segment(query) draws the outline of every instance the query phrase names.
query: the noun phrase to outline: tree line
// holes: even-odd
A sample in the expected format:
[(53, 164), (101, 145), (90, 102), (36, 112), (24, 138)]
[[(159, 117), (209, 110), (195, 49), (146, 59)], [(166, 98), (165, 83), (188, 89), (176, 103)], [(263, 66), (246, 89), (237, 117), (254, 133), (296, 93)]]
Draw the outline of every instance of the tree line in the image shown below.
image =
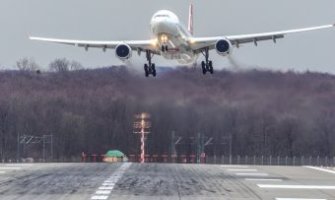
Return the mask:
[[(230, 151), (234, 155), (310, 156), (327, 156), (331, 157), (335, 155), (335, 76), (328, 74), (308, 72), (302, 73), (253, 70), (237, 72), (217, 70), (213, 76), (203, 76), (198, 69), (181, 67), (176, 69), (160, 68), (159, 76), (155, 78), (147, 78), (125, 66), (115, 66), (97, 69), (85, 69), (79, 64), (60, 59), (49, 66), (54, 71), (37, 73), (33, 71), (37, 69), (32, 61), (19, 61), (22, 70), (8, 70), (0, 72), (0, 160), (15, 160), (17, 151), (17, 136), (22, 135), (39, 135), (52, 134), (54, 138), (54, 159), (67, 159), (80, 156), (81, 152), (102, 154), (111, 149), (118, 149), (128, 154), (139, 154), (139, 137), (133, 133), (134, 114), (145, 112), (150, 113), (152, 126), (147, 148), (148, 154), (170, 154), (173, 142), (172, 133), (177, 137), (181, 137), (182, 141), (176, 148), (177, 154), (190, 154), (195, 152), (192, 141), (200, 134), (213, 139), (211, 143), (204, 148), (207, 155), (227, 155)], [(23, 156), (41, 158), (41, 147), (37, 145), (27, 150)], [(227, 137), (232, 146), (230, 150), (227, 144)], [(69, 66), (78, 66), (73, 71)]]

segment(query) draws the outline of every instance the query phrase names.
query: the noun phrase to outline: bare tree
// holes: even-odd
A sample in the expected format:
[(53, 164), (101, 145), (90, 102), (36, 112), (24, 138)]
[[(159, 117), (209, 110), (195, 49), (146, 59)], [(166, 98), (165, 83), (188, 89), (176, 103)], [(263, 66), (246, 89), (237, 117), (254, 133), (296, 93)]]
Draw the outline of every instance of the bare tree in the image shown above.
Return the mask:
[(75, 71), (76, 70), (80, 70), (84, 69), (84, 68), (81, 63), (80, 63), (77, 61), (75, 61), (73, 60), (70, 65), (70, 70)]
[(22, 58), (16, 62), (16, 66), (18, 70), (23, 71), (38, 71), (40, 68), (38, 64), (37, 64), (33, 58)]
[(51, 71), (58, 72), (66, 72), (70, 70), (70, 62), (65, 58), (58, 58), (56, 59), (49, 64), (49, 68)]

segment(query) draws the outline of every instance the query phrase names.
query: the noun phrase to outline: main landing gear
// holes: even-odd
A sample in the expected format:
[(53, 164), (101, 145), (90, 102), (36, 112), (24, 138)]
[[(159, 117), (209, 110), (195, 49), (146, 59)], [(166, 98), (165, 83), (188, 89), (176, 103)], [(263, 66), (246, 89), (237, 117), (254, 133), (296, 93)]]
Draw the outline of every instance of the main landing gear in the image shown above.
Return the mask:
[(210, 72), (212, 74), (214, 73), (213, 64), (214, 63), (210, 60), (209, 59), (209, 50), (207, 47), (206, 49), (202, 51), (203, 56), (204, 54), (205, 59), (206, 60), (201, 62), (202, 70), (202, 71), (204, 75), (208, 72)]
[(148, 62), (148, 64), (144, 64), (145, 75), (147, 78), (150, 74), (154, 76), (155, 78), (156, 74), (156, 70), (154, 62), (153, 64), (152, 61), (153, 53), (149, 50), (147, 50), (146, 53), (146, 58)]

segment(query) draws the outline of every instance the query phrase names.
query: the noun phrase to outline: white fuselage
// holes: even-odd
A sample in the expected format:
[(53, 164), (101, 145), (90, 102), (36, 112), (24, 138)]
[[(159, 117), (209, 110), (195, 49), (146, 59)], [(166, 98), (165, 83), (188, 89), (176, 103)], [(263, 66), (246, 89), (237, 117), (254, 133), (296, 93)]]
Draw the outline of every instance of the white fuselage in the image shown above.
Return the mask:
[[(190, 46), (190, 40), (192, 36), (190, 32), (181, 24), (178, 18), (175, 14), (170, 11), (162, 10), (155, 13), (152, 18), (151, 23), (151, 29), (153, 34), (157, 40), (157, 48), (160, 52), (163, 57), (167, 59), (171, 59), (176, 60), (181, 64), (190, 64), (196, 62), (197, 56), (193, 51)], [(162, 51), (161, 48), (163, 46), (167, 47), (167, 51)]]

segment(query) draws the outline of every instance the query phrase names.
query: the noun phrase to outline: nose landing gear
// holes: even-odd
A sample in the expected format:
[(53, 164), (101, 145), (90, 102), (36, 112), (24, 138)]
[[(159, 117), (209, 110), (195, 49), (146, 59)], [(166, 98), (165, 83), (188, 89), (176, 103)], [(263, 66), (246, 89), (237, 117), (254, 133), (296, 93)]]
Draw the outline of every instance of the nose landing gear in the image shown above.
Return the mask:
[(162, 45), (161, 48), (162, 53), (163, 52), (167, 52), (168, 50), (168, 46), (166, 45)]

